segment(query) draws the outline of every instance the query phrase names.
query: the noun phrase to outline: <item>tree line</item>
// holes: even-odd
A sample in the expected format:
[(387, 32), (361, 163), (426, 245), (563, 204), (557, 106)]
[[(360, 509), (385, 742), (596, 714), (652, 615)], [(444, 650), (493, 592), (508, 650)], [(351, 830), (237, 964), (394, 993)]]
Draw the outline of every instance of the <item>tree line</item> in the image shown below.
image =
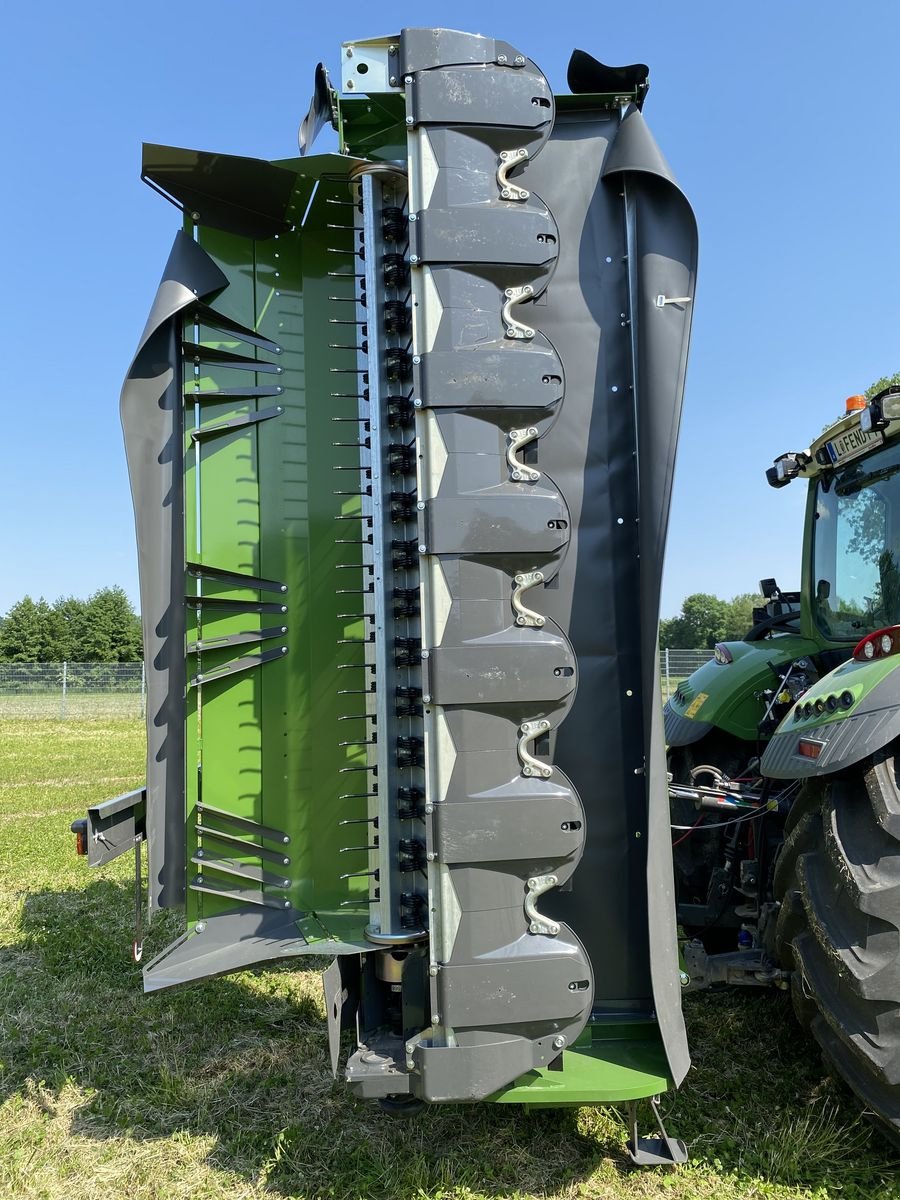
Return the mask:
[(41, 597), (36, 600), (27, 596), (15, 603), (0, 620), (0, 662), (137, 662), (143, 658), (141, 623), (124, 590), (115, 586), (100, 589), (84, 600), (73, 596), (61, 597), (52, 603)]
[(705, 593), (695, 593), (684, 598), (680, 614), (660, 621), (660, 648), (665, 649), (693, 649), (712, 648), (717, 642), (742, 639), (753, 626), (752, 609), (765, 603), (760, 594), (744, 593), (727, 600)]

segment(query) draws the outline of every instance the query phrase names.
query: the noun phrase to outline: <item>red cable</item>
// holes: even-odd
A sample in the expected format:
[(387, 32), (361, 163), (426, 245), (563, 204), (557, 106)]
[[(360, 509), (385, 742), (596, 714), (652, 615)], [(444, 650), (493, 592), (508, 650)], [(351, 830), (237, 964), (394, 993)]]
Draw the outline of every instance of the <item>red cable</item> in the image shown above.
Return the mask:
[(705, 814), (701, 814), (691, 827), (672, 843), (672, 847), (673, 849), (687, 839), (691, 834), (700, 824), (703, 820)]

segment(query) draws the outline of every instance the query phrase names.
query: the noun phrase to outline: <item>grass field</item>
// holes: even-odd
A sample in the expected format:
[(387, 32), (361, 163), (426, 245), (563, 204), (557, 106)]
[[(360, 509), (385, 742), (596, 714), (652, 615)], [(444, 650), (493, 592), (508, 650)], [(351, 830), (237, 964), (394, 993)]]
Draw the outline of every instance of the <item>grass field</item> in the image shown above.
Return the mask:
[[(596, 1198), (876, 1198), (900, 1195), (896, 1163), (859, 1115), (851, 1099), (825, 1075), (812, 1045), (793, 1024), (785, 996), (710, 994), (689, 998), (687, 1013), (695, 1066), (681, 1092), (662, 1103), (671, 1131), (689, 1141), (693, 1161), (672, 1171), (637, 1171), (627, 1164), (623, 1118), (614, 1108), (528, 1114), (511, 1106), (435, 1107), (413, 1122), (398, 1122), (352, 1100), (330, 1076), (317, 968), (247, 973), (145, 998), (129, 954), (134, 911), (128, 858), (91, 874), (76, 857), (68, 823), (92, 802), (137, 785), (142, 775), (142, 729), (136, 721), (79, 722), (0, 720), (0, 1196), (28, 1200), (233, 1200), (298, 1197), (485, 1200), (503, 1197)], [(148, 956), (174, 935), (177, 924), (161, 922), (147, 942)]]

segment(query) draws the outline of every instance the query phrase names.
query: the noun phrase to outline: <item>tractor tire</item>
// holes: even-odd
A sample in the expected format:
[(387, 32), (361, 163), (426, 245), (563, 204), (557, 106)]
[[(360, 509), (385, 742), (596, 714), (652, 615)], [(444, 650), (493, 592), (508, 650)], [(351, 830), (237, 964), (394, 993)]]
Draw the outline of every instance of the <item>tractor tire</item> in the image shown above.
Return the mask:
[(794, 1012), (819, 1043), (830, 1070), (852, 1089), (881, 1130), (896, 1145), (900, 1145), (900, 743), (896, 742), (877, 755), (835, 777), (810, 781), (803, 787), (789, 817), (775, 873), (775, 895), (780, 904), (775, 934), (776, 948), (783, 966), (791, 971)]

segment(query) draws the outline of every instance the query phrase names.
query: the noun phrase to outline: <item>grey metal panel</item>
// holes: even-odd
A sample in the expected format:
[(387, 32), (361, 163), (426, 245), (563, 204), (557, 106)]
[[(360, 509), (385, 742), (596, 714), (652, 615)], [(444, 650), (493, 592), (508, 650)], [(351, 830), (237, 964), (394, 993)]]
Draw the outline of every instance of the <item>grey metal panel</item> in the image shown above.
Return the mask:
[(267, 961), (303, 955), (342, 954), (358, 953), (367, 947), (337, 941), (308, 943), (299, 931), (296, 921), (305, 914), (292, 909), (278, 910), (262, 908), (255, 910), (242, 909), (220, 913), (205, 919), (165, 949), (143, 968), (144, 991), (150, 992), (213, 976), (253, 967)]
[(142, 176), (196, 220), (233, 233), (255, 238), (267, 238), (289, 227), (288, 208), (293, 199), (298, 180), (293, 171), (263, 160), (146, 143), (143, 148)]
[[(876, 687), (851, 716), (819, 726), (804, 724), (800, 727), (792, 727), (792, 717), (787, 717), (767, 746), (761, 761), (762, 774), (771, 778), (800, 779), (829, 774), (852, 765), (873, 754), (900, 735), (900, 695), (895, 700), (885, 696), (882, 690), (895, 676), (890, 676)], [(801, 738), (814, 740), (823, 744), (818, 758), (812, 759), (798, 754), (798, 743)], [(897, 693), (896, 685), (888, 690)]]
[(509, 220), (508, 202), (439, 208), (433, 204), (410, 225), (410, 251), (424, 263), (447, 262), (486, 263), (513, 265), (546, 266), (554, 261), (559, 240), (559, 232), (551, 213), (533, 196), (516, 216), (515, 223)]
[(147, 830), (150, 909), (182, 905), (185, 891), (184, 823), (184, 706), (185, 702), (182, 454), (183, 412), (181, 366), (182, 312), (200, 298), (211, 296), (228, 284), (225, 276), (199, 246), (183, 233), (177, 235), (144, 331), (121, 392), (120, 410), (135, 515), (144, 652), (147, 669)]
[(666, 744), (670, 747), (680, 747), (692, 744), (707, 734), (714, 726), (710, 723), (702, 722), (683, 717), (675, 711), (671, 703), (667, 702), (664, 708), (664, 733)]
[(467, 645), (455, 646), (444, 643), (430, 652), (427, 675), (428, 686), (435, 703), (442, 705), (464, 704), (469, 706), (492, 705), (515, 702), (521, 704), (551, 702), (561, 699), (574, 690), (576, 680), (574, 655), (566, 639), (548, 630), (525, 630), (512, 626), (492, 635), (471, 640)]
[(577, 1020), (584, 1007), (584, 996), (570, 986), (583, 977), (583, 968), (579, 957), (560, 958), (560, 941), (553, 942), (553, 957), (534, 953), (535, 941), (529, 938), (525, 954), (519, 957), (496, 959), (462, 967), (444, 966), (441, 971), (445, 1021), (454, 1028), (488, 1026), (498, 1024), (497, 996), (501, 996), (508, 1009), (506, 1024), (521, 1024), (544, 1021), (549, 1006), (561, 1024)]
[(527, 1038), (494, 1031), (489, 1031), (474, 1044), (453, 1046), (417, 1045), (413, 1056), (416, 1069), (420, 1077), (423, 1097), (431, 1101), (476, 1101), (486, 1099), (505, 1085), (505, 1081), (515, 1079), (538, 1065), (545, 1065), (559, 1054), (549, 1047), (541, 1052), (541, 1061), (536, 1064), (533, 1043)]
[(493, 64), (501, 60), (513, 66), (525, 64), (525, 57), (507, 42), (477, 34), (445, 28), (409, 27), (403, 29), (400, 39), (402, 70), (404, 74), (430, 68), (438, 65)]
[[(552, 553), (565, 545), (569, 536), (569, 514), (562, 495), (539, 486), (509, 483), (500, 485), (472, 496), (442, 496), (427, 503), (426, 512), (426, 541), (431, 553), (501, 554)], [(529, 488), (531, 492), (527, 506), (520, 501)]]
[(496, 126), (534, 129), (552, 123), (555, 103), (546, 80), (540, 73), (486, 70), (479, 67), (452, 66), (419, 72), (414, 77), (414, 83), (407, 85), (407, 112), (416, 124), (431, 124)]
[(90, 807), (87, 812), (87, 850), (88, 866), (93, 867), (105, 865), (120, 855), (134, 849), (136, 837), (143, 838), (145, 833), (146, 799), (146, 788), (140, 788)]
[(436, 350), (423, 354), (419, 363), (413, 367), (416, 393), (427, 407), (545, 408), (561, 400), (564, 390), (564, 371), (558, 355), (546, 339), (536, 339), (526, 348), (513, 346), (508, 342), (490, 342), (460, 350)]
[(541, 608), (567, 631), (579, 663), (579, 689), (573, 708), (557, 733), (556, 758), (587, 801), (587, 846), (570, 892), (548, 894), (544, 906), (579, 930), (598, 969), (597, 1006), (656, 1010), (674, 1078), (680, 1081), (689, 1063), (678, 994), (664, 745), (655, 655), (659, 584), (687, 348), (690, 305), (656, 307), (656, 296), (692, 296), (697, 234), (690, 209), (669, 178), (636, 109), (622, 120), (614, 113), (561, 114), (547, 146), (527, 176), (566, 231), (546, 305), (534, 307), (528, 318), (551, 339), (566, 367), (566, 401), (551, 434), (541, 446), (539, 462), (564, 494), (572, 516), (572, 542), (556, 589), (542, 592)]
[(570, 788), (563, 788), (558, 783), (516, 775), (503, 790), (494, 789), (489, 799), (473, 798), (440, 804), (435, 817), (435, 835), (441, 860), (448, 863), (478, 863), (498, 860), (530, 860), (537, 857), (567, 859), (577, 852), (583, 841), (583, 810), (580, 800)]

